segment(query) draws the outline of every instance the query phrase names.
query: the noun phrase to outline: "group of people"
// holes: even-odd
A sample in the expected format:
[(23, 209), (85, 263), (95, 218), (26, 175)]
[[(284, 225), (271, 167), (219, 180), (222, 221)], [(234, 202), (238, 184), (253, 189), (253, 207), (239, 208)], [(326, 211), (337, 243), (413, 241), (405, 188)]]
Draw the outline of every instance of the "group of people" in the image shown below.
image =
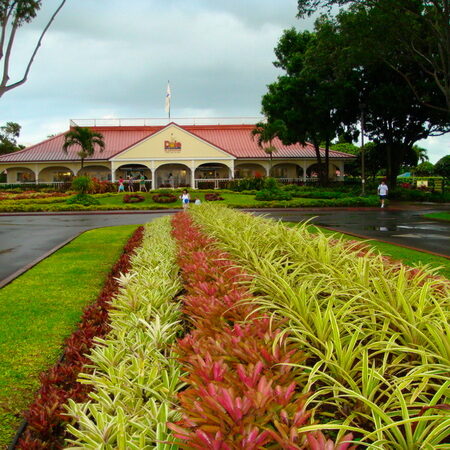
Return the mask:
[(118, 192), (125, 192), (125, 184), (128, 192), (134, 192), (135, 188), (134, 183), (137, 182), (139, 183), (139, 191), (144, 192), (148, 192), (146, 185), (146, 178), (143, 174), (139, 174), (141, 175), (137, 177), (134, 177), (130, 175), (126, 177), (126, 180), (122, 177), (119, 178), (118, 183)]

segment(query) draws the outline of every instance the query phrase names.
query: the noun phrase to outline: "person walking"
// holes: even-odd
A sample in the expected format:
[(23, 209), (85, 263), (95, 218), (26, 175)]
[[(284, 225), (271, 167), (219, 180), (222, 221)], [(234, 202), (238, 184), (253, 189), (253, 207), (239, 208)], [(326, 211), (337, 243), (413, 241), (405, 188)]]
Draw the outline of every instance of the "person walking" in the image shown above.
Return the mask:
[(128, 184), (128, 191), (130, 192), (134, 192), (134, 181), (133, 176), (129, 175), (127, 178)]
[(147, 192), (147, 189), (145, 183), (146, 180), (144, 175), (142, 172), (140, 176), (139, 183), (140, 189), (138, 189), (142, 192)]
[(190, 200), (190, 196), (187, 190), (185, 189), (184, 189), (181, 196), (180, 197), (182, 202), (183, 210), (187, 210), (189, 206)]
[(118, 181), (118, 192), (121, 193), (119, 192), (124, 192), (125, 188), (124, 190), (124, 180), (121, 176)]
[(387, 198), (388, 190), (388, 186), (386, 185), (384, 180), (383, 180), (377, 189), (379, 197), (380, 197), (381, 204), (381, 208), (384, 208), (385, 200)]

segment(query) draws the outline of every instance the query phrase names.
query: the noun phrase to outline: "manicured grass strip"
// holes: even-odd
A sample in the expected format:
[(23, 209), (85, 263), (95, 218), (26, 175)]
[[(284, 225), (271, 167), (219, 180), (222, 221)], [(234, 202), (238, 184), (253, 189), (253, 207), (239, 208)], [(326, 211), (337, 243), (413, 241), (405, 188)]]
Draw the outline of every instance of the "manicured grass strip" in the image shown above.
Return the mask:
[[(431, 268), (436, 270), (436, 273), (449, 279), (450, 279), (450, 261), (449, 259), (399, 246), (370, 239), (365, 241), (367, 245), (376, 249), (381, 253), (394, 259), (402, 262), (403, 264), (414, 267), (416, 266), (427, 265)], [(326, 236), (334, 235), (338, 238), (346, 239), (354, 241), (363, 241), (363, 239), (342, 233), (329, 230), (328, 229), (311, 225), (309, 229), (314, 233), (318, 231), (322, 233)], [(298, 223), (292, 223), (288, 222), (287, 225), (293, 227), (298, 226)]]
[(450, 221), (450, 213), (448, 212), (439, 212), (437, 213), (424, 214), (426, 215), (422, 216), (429, 219), (433, 219), (443, 221)]
[(98, 294), (110, 269), (120, 254), (125, 243), (137, 226), (110, 227), (88, 231), (5, 287), (0, 292), (0, 445), (5, 445), (10, 442), (21, 419), (21, 413), (27, 408), (39, 386), (39, 373), (45, 370), (55, 363), (61, 353), (64, 340), (70, 335), (80, 318), (83, 307), (94, 300)]
[(176, 297), (181, 288), (175, 256), (175, 244), (170, 235), (170, 217), (164, 217), (147, 224), (142, 245), (133, 257), (131, 271), (119, 279), (121, 290), (112, 302), (110, 332), (93, 348), (80, 379), (81, 383), (93, 389), (87, 402), (69, 401), (69, 412), (75, 422), (67, 427), (74, 437), (68, 441), (79, 448), (92, 450), (102, 448), (130, 450), (135, 449), (155, 448), (167, 450), (176, 449), (177, 445), (165, 445), (160, 442), (175, 440), (165, 426), (168, 420), (178, 420), (179, 415), (174, 407), (177, 393), (183, 385), (180, 364), (172, 354), (170, 348), (182, 331), (180, 303)]

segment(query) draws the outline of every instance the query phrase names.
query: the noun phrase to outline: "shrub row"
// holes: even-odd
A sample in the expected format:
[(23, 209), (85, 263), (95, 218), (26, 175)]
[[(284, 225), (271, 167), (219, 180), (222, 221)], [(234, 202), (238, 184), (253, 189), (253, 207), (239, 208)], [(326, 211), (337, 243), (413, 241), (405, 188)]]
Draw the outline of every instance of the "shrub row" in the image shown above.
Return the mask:
[(122, 254), (110, 272), (103, 288), (96, 301), (84, 309), (81, 322), (77, 330), (67, 339), (62, 359), (51, 369), (40, 376), (41, 386), (34, 401), (25, 415), (27, 426), (26, 430), (19, 442), (18, 447), (24, 449), (61, 448), (65, 437), (64, 426), (68, 419), (65, 413), (65, 406), (70, 398), (79, 401), (85, 400), (90, 388), (76, 380), (84, 364), (89, 363), (86, 354), (93, 345), (94, 338), (104, 336), (109, 330), (108, 320), (109, 302), (111, 298), (118, 290), (117, 277), (122, 273), (126, 273), (130, 267), (130, 259), (136, 248), (140, 245), (142, 240), (143, 228), (139, 227), (135, 232), (124, 247)]
[[(269, 446), (294, 449), (306, 448), (308, 439), (312, 448), (322, 449), (335, 447), (331, 441), (326, 442), (322, 434), (303, 434), (297, 429), (310, 420), (304, 406), (308, 394), (302, 394), (296, 382), (293, 367), (303, 360), (302, 352), (290, 344), (288, 333), (281, 333), (280, 322), (271, 320), (267, 315), (259, 315), (254, 306), (252, 296), (241, 284), (248, 277), (234, 266), (228, 255), (215, 248), (213, 241), (204, 235), (195, 227), (187, 214), (179, 213), (173, 217), (173, 234), (178, 242), (178, 262), (181, 268), (185, 291), (183, 310), (193, 328), (189, 335), (178, 342), (177, 351), (187, 373), (185, 378), (187, 386), (179, 395), (183, 416), (180, 422), (169, 424), (175, 435), (183, 441), (186, 448), (242, 449), (251, 450)], [(346, 442), (338, 445), (343, 450), (350, 445)], [(352, 438), (349, 434), (343, 439), (347, 441)]]
[(189, 212), (198, 224), (218, 241), (222, 250), (229, 252), (245, 270), (253, 276), (248, 282), (249, 288), (262, 296), (256, 299), (261, 310), (287, 320), (286, 331), (290, 333), (292, 342), (305, 351), (306, 360), (296, 372), (297, 380), (315, 392), (306, 401), (307, 409), (313, 409), (315, 418), (328, 423), (318, 427), (340, 430), (338, 437), (351, 429), (363, 445), (379, 448), (447, 448), (450, 442), (450, 382), (448, 378), (450, 371), (450, 283), (423, 267), (409, 268), (375, 253), (364, 245), (310, 233), (306, 226), (289, 230), (282, 224), (212, 205), (205, 205)]
[(110, 332), (104, 339), (97, 339), (96, 344), (88, 358), (89, 362), (80, 376), (81, 383), (91, 389), (88, 401), (77, 404), (75, 399), (69, 402), (69, 413), (74, 421), (67, 429), (73, 437), (67, 441), (71, 446), (92, 450), (102, 448), (126, 450), (150, 448), (173, 449), (177, 448), (176, 444), (164, 446), (161, 442), (174, 440), (166, 426), (166, 422), (179, 419), (179, 414), (175, 411), (176, 394), (183, 385), (180, 365), (172, 354), (170, 347), (182, 332), (180, 304), (174, 300), (181, 287), (175, 257), (175, 244), (170, 235), (170, 219), (166, 217), (146, 225), (143, 244), (132, 258), (132, 270), (119, 278), (120, 291), (111, 303)]

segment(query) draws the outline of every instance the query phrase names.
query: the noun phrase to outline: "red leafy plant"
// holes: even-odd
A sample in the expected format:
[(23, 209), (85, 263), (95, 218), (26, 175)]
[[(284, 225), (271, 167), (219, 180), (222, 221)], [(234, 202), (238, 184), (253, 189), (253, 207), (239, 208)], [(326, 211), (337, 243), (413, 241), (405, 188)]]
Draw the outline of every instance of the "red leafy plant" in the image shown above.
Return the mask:
[(126, 194), (125, 196), (124, 194), (123, 201), (125, 203), (137, 203), (145, 201), (145, 197), (141, 195), (137, 194)]
[(17, 446), (22, 449), (56, 449), (63, 448), (65, 426), (68, 419), (66, 415), (65, 405), (70, 398), (79, 403), (86, 400), (91, 387), (77, 382), (78, 376), (82, 369), (86, 372), (88, 368), (82, 366), (90, 362), (86, 356), (94, 343), (94, 337), (103, 337), (109, 332), (108, 313), (111, 298), (118, 292), (119, 285), (116, 279), (120, 274), (128, 272), (131, 266), (130, 259), (136, 248), (140, 246), (143, 238), (143, 227), (139, 227), (127, 242), (119, 259), (113, 267), (97, 300), (85, 308), (78, 329), (67, 339), (63, 356), (60, 362), (46, 372), (42, 373), (40, 377), (41, 386), (34, 401), (25, 415), (27, 426), (25, 431)]
[[(193, 327), (190, 333), (179, 341), (175, 349), (187, 372), (185, 379), (188, 387), (179, 394), (180, 408), (183, 416), (180, 422), (168, 424), (175, 436), (183, 441), (181, 447), (199, 449), (259, 449), (266, 446), (289, 449), (313, 448), (313, 450), (335, 448), (319, 431), (309, 435), (299, 432), (299, 428), (307, 423), (310, 415), (305, 409), (306, 395), (301, 393), (295, 380), (291, 365), (303, 360), (303, 354), (289, 342), (287, 333), (281, 334), (281, 322), (257, 314), (249, 293), (242, 283), (249, 276), (233, 265), (228, 254), (221, 252), (215, 245), (214, 241), (200, 232), (186, 213), (179, 213), (173, 217), (173, 235), (178, 243), (178, 260), (185, 285), (184, 312)], [(347, 449), (350, 443), (343, 443), (335, 447), (341, 450)], [(351, 435), (346, 435), (346, 441), (353, 439)]]

